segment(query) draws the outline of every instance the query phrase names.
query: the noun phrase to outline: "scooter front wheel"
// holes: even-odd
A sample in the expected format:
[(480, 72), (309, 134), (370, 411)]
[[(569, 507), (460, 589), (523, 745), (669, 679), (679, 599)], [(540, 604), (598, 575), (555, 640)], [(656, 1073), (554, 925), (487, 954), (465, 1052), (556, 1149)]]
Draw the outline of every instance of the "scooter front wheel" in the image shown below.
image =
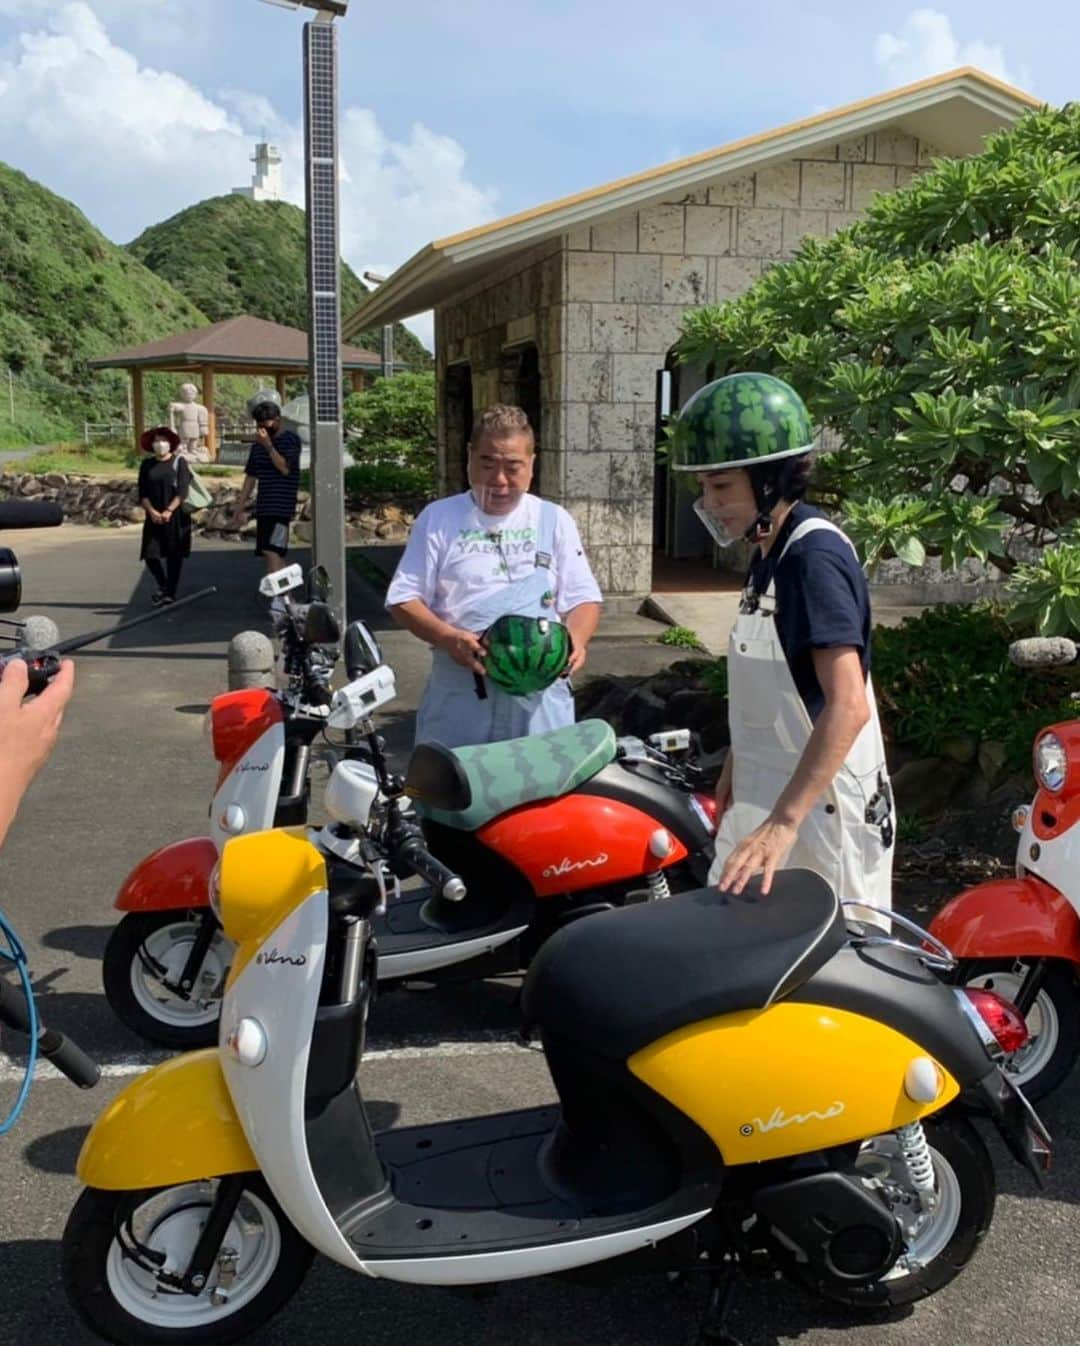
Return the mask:
[(103, 983), (108, 1002), (121, 1021), (146, 1040), (184, 1051), (216, 1044), (224, 980), (233, 956), (233, 945), (218, 927), (196, 973), (193, 987), (186, 996), (169, 987), (178, 985), (204, 920), (213, 920), (211, 912), (174, 910), (165, 912), (129, 913), (119, 922), (109, 939), (103, 962)]
[[(1073, 1068), (1080, 1054), (1080, 990), (1071, 967), (1050, 961), (1043, 970), (1037, 994), (1026, 1016), (1030, 1036), (1028, 1042), (1008, 1060), (1004, 1067), (1011, 1080), (1033, 1101), (1044, 1098), (1060, 1085)], [(986, 960), (961, 964), (959, 982), (964, 986), (994, 990), (1010, 1001), (1016, 1002), (1030, 965), (1020, 961)]]
[(214, 1202), (216, 1183), (211, 1180), (134, 1193), (85, 1189), (70, 1215), (62, 1240), (62, 1275), (67, 1296), (80, 1318), (95, 1333), (122, 1346), (198, 1346), (202, 1343), (226, 1346), (266, 1323), (288, 1300), (303, 1281), (314, 1252), (287, 1219), (259, 1174), (250, 1174), (203, 1289), (194, 1295), (172, 1286), (166, 1278), (184, 1276)]

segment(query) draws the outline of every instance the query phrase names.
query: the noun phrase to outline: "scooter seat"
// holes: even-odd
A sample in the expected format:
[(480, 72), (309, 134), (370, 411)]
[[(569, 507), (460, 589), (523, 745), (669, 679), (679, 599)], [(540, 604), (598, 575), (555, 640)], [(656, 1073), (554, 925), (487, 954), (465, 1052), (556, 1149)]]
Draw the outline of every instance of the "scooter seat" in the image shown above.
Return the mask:
[(425, 817), (461, 831), (475, 831), (494, 818), (521, 805), (563, 796), (594, 776), (616, 757), (616, 737), (609, 723), (594, 718), (538, 735), (450, 750), (428, 744), (454, 757), (464, 770), (470, 789), (471, 803), (460, 811), (446, 811), (417, 803), (418, 810)]
[(769, 896), (760, 895), (760, 880), (752, 880), (741, 897), (721, 893), (714, 888), (691, 891), (670, 898), (583, 917), (557, 932), (539, 951), (526, 978), (522, 1002), (526, 1021), (606, 1058), (623, 1061), (652, 1042), (690, 1024), (736, 1011), (763, 1009), (803, 984), (841, 948), (847, 936), (841, 906), (827, 881), (811, 870), (793, 869), (776, 873)]

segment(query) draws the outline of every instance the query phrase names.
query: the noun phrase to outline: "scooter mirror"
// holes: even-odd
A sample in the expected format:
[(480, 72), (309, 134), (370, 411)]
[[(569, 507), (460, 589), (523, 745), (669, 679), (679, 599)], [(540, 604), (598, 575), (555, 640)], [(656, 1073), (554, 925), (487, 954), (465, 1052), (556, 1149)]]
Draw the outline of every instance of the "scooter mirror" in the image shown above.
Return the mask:
[(423, 743), (415, 748), (410, 759), (405, 780), (405, 791), (407, 795), (430, 807), (448, 811), (458, 811), (468, 808), (472, 801), (471, 788), (463, 766), (451, 750), (438, 743)]
[(304, 628), (304, 642), (312, 645), (337, 644), (341, 637), (340, 626), (332, 610), (326, 603), (317, 601), (311, 603), (307, 610)]
[(331, 585), (328, 571), (323, 565), (317, 565), (310, 570), (308, 576), (308, 594), (309, 602), (327, 603), (330, 599)]
[(344, 651), (347, 676), (352, 680), (371, 672), (383, 663), (381, 649), (377, 640), (364, 622), (357, 620), (350, 623), (346, 630), (344, 640)]

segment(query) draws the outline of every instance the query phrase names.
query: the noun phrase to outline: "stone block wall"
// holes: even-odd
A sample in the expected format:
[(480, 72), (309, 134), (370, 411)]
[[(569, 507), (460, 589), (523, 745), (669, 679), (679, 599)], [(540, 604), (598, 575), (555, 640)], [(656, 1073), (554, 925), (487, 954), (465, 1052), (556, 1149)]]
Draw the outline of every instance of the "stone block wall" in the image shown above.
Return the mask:
[(435, 310), (435, 331), (440, 492), (451, 493), (465, 488), (461, 469), (462, 437), (446, 402), (447, 371), (456, 365), (468, 364), (471, 376), (473, 409), (476, 415), (493, 402), (518, 400), (517, 371), (522, 351), (535, 344), (539, 359), (541, 406), (537, 435), (541, 489), (558, 500), (562, 493), (563, 325), (564, 256), (561, 240), (557, 238), (500, 270), (493, 270), (484, 280)]
[(651, 579), (657, 374), (679, 334), (686, 309), (737, 297), (772, 264), (792, 256), (806, 235), (829, 236), (854, 221), (877, 193), (906, 184), (934, 155), (933, 149), (898, 131), (884, 131), (827, 146), (807, 156), (766, 165), (754, 173), (719, 180), (684, 197), (572, 231), (566, 235), (565, 502), (580, 521), (589, 556), (607, 592), (647, 594)]
[(541, 383), (539, 488), (573, 512), (601, 587), (611, 595), (647, 595), (651, 586), (657, 376), (680, 332), (686, 309), (738, 297), (768, 267), (793, 255), (806, 235), (828, 236), (856, 220), (876, 194), (907, 184), (936, 155), (934, 149), (899, 131), (889, 130), (838, 142), (801, 157), (771, 163), (743, 176), (721, 178), (680, 198), (578, 228), (493, 272), (436, 311), (441, 488), (461, 490), (460, 443), (446, 414), (446, 376), (450, 366), (469, 362), (475, 412), (494, 400), (514, 400), (514, 351), (533, 341), (538, 349)]

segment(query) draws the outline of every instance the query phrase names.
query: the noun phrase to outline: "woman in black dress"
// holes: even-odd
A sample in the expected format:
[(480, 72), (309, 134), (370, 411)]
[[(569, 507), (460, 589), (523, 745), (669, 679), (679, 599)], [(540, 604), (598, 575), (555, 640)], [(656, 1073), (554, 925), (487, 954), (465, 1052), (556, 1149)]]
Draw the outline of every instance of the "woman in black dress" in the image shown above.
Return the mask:
[(179, 436), (168, 427), (154, 427), (140, 436), (140, 447), (150, 455), (140, 466), (138, 482), (139, 503), (145, 513), (140, 556), (158, 585), (150, 601), (156, 606), (174, 602), (184, 559), (191, 553), (191, 519), (181, 507), (190, 486), (190, 471), (184, 458), (176, 453), (180, 443)]

